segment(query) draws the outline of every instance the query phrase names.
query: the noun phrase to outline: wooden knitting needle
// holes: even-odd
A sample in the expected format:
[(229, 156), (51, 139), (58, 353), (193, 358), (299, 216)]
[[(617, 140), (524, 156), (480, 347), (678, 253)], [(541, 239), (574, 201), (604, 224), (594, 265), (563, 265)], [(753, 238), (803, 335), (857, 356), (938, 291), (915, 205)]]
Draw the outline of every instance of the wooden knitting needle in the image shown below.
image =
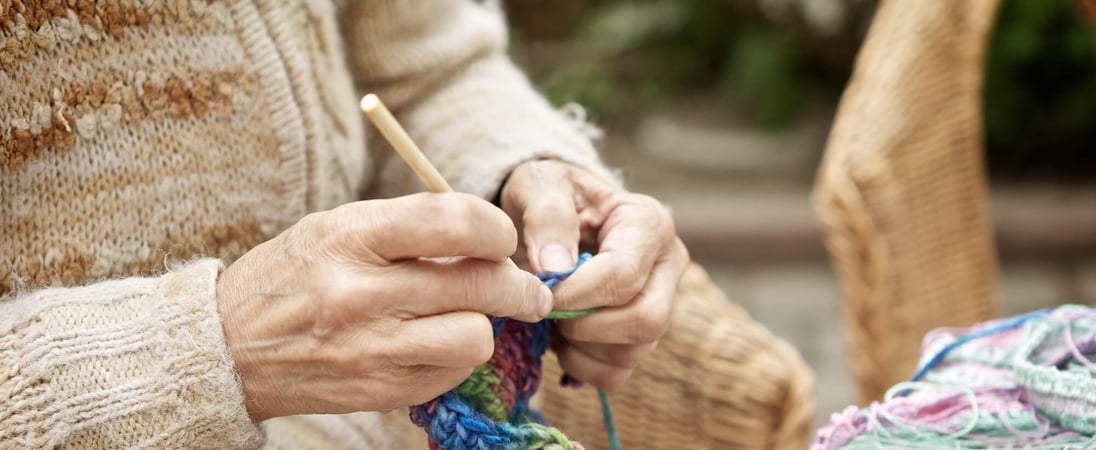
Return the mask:
[[(360, 102), (360, 107), (405, 162), (424, 183), (431, 192), (438, 193), (454, 192), (453, 190), (440, 173), (429, 161), (388, 109), (375, 94), (366, 94)], [(516, 264), (508, 257), (505, 262), (513, 267), (517, 268)]]

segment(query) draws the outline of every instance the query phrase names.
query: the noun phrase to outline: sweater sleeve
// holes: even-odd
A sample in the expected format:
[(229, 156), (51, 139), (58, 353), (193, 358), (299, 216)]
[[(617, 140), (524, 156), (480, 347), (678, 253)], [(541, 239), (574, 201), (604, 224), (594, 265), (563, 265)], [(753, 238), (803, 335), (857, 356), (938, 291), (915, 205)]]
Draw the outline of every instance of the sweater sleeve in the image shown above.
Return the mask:
[(388, 413), (366, 412), (341, 415), (305, 415), (274, 418), (263, 422), (261, 426), (266, 438), (263, 450), (415, 450), (428, 448), (425, 431), (412, 424), (409, 418), (407, 408), (401, 408)]
[[(494, 194), (507, 174), (520, 163), (534, 159), (551, 158), (567, 161), (615, 181), (614, 176), (602, 165), (585, 129), (590, 129), (581, 118), (557, 112), (534, 90), (526, 78), (506, 57), (507, 32), (497, 1), (447, 0), (389, 0), (348, 2), (341, 16), (341, 26), (347, 46), (349, 65), (360, 91), (377, 93), (394, 112), (410, 134), (455, 189), (488, 198)], [(391, 151), (376, 132), (369, 138), (380, 173), (380, 194), (399, 194), (422, 188), (398, 158), (391, 157)]]
[(0, 391), (5, 395), (0, 407), (0, 448), (256, 448), (260, 442), (259, 429), (251, 422), (243, 405), (242, 391), (226, 346), (215, 300), (215, 280), (222, 264), (216, 259), (199, 260), (155, 278), (131, 278), (72, 288), (53, 288), (35, 291), (4, 302), (0, 315)]

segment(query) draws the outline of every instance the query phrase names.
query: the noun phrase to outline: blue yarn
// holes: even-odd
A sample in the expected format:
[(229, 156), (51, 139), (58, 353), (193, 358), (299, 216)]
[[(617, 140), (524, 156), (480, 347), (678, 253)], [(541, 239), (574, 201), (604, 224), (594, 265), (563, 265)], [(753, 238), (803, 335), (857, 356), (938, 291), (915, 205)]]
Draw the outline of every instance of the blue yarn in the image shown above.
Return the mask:
[(495, 423), (459, 400), (455, 393), (445, 393), (442, 399), (437, 405), (436, 413), (429, 428), (429, 435), (434, 441), (444, 448), (458, 450), (487, 450), (509, 443), (509, 439), (499, 433)]
[(593, 256), (589, 253), (582, 253), (579, 257), (577, 263), (570, 269), (566, 271), (541, 273), (536, 274), (537, 278), (543, 282), (547, 287), (552, 288), (561, 281), (571, 275), (582, 265), (589, 260)]
[[(916, 382), (923, 378), (927, 373), (931, 369), (941, 362), (951, 351), (973, 340), (989, 336), (998, 332), (1017, 327), (1031, 320), (1043, 317), (1051, 312), (1051, 309), (1042, 309), (1013, 317), (1001, 322), (994, 326), (964, 335), (954, 341), (943, 348), (935, 354), (921, 367), (916, 372), (910, 381)], [(898, 396), (904, 396), (908, 394), (910, 390), (905, 390)]]
[(532, 341), (530, 347), (530, 354), (533, 356), (543, 355), (548, 349), (549, 343), (551, 323), (547, 320), (542, 320), (534, 325), (535, 328), (533, 332)]
[(501, 331), (507, 320), (506, 318), (500, 317), (496, 317), (491, 319), (492, 329), (493, 327), (493, 336), (497, 338), (500, 335)]
[(450, 392), (443, 395), (437, 405), (435, 415), (429, 426), (429, 436), (440, 446), (448, 450), (525, 450), (528, 444), (543, 439), (544, 435), (536, 435), (530, 428), (503, 423), (496, 423), (460, 400), (456, 394)]
[(544, 425), (546, 421), (543, 415), (533, 409), (529, 405), (529, 397), (515, 402), (507, 418), (510, 423), (530, 423), (528, 422), (538, 423)]
[[(436, 405), (436, 411), (427, 429), (431, 439), (443, 448), (455, 450), (524, 450), (528, 442), (533, 442), (538, 438), (529, 429), (507, 423), (498, 423), (468, 405), (453, 391), (444, 394)], [(529, 407), (529, 398), (517, 398), (508, 418), (511, 423), (519, 423), (530, 421), (544, 425), (544, 417)], [(598, 388), (603, 417), (611, 447), (615, 450), (622, 450), (613, 422), (612, 414), (607, 394)], [(582, 253), (575, 265), (568, 271), (537, 274), (536, 276), (550, 288), (567, 278), (592, 257), (590, 253)], [(533, 355), (540, 355), (547, 349), (550, 321), (546, 320), (535, 324), (531, 351)], [(491, 322), (496, 338), (506, 322), (506, 318), (494, 318)]]
[(520, 449), (524, 447), (522, 437), (517, 428), (504, 424), (498, 424), (460, 400), (454, 392), (445, 393), (437, 405), (436, 413), (429, 427), (429, 434), (432, 440), (445, 449), (462, 450)]

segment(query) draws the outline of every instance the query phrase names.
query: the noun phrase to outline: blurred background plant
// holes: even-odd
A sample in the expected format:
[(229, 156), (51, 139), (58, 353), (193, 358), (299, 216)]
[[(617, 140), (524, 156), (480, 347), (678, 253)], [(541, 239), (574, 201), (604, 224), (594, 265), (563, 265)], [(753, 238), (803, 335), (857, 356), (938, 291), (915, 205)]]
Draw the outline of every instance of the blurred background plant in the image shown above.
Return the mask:
[[(554, 103), (576, 102), (585, 106), (600, 124), (627, 126), (643, 116), (698, 99), (708, 104), (717, 103), (729, 121), (779, 133), (798, 123), (814, 104), (831, 111), (849, 75), (855, 55), (875, 7), (875, 0), (508, 0), (507, 7), (514, 30), (515, 54)], [(1005, 1), (991, 46), (986, 85), (986, 124), (990, 169), (1009, 176), (1032, 174), (1056, 176), (1084, 175), (1096, 166), (1096, 52), (1093, 37), (1074, 1)]]
[(1039, 175), (1068, 175), (1091, 176), (1096, 164), (1096, 54), (1093, 35), (1076, 3), (1071, 1), (1035, 1), (1013, 0), (1005, 2), (991, 46), (987, 69), (985, 110), (990, 164), (994, 169), (1012, 175), (1034, 172)]
[[(553, 101), (581, 103), (596, 114), (612, 118), (657, 109), (680, 97), (715, 95), (739, 118), (749, 118), (760, 126), (777, 129), (791, 125), (813, 97), (838, 92), (848, 75), (854, 53), (872, 6), (870, 2), (842, 0), (770, 0), (751, 2), (700, 0), (655, 1), (564, 0), (558, 1), (518, 0), (510, 2), (511, 20), (515, 23), (519, 51), (533, 51), (534, 77)], [(536, 40), (553, 42), (566, 48), (555, 54), (537, 53)]]

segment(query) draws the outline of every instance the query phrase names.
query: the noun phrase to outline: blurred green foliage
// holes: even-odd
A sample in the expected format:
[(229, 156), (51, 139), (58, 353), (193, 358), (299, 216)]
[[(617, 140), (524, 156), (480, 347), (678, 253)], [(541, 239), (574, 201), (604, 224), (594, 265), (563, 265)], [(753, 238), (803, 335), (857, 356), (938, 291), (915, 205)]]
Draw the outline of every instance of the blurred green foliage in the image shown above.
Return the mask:
[(577, 101), (600, 115), (618, 115), (631, 111), (654, 108), (682, 95), (715, 92), (732, 109), (764, 126), (779, 127), (792, 123), (816, 89), (820, 79), (806, 69), (805, 54), (789, 35), (773, 27), (765, 27), (752, 18), (737, 14), (731, 2), (704, 0), (678, 0), (674, 1), (624, 1), (604, 3), (590, 11), (578, 28), (568, 60), (539, 81), (548, 96), (555, 102)]
[[(580, 102), (602, 119), (641, 114), (691, 96), (716, 96), (733, 116), (776, 130), (794, 123), (812, 99), (834, 100), (841, 94), (875, 1), (856, 2), (863, 20), (848, 20), (841, 39), (821, 39), (811, 35), (802, 21), (777, 24), (760, 14), (755, 0), (582, 0), (573, 15), (580, 18), (568, 38), (567, 55), (533, 77), (555, 103)], [(987, 63), (985, 110), (989, 163), (997, 171), (1025, 172), (1044, 166), (1054, 173), (1096, 169), (1096, 53), (1094, 36), (1075, 0), (1005, 0), (995, 26)], [(532, 12), (545, 12), (540, 4)]]
[(1096, 166), (1096, 53), (1094, 36), (1081, 10), (1073, 1), (1045, 1), (1011, 0), (1004, 3), (992, 40), (988, 62), (984, 104), (990, 164), (999, 170), (1011, 172), (1047, 171), (1057, 173), (1091, 173)]

